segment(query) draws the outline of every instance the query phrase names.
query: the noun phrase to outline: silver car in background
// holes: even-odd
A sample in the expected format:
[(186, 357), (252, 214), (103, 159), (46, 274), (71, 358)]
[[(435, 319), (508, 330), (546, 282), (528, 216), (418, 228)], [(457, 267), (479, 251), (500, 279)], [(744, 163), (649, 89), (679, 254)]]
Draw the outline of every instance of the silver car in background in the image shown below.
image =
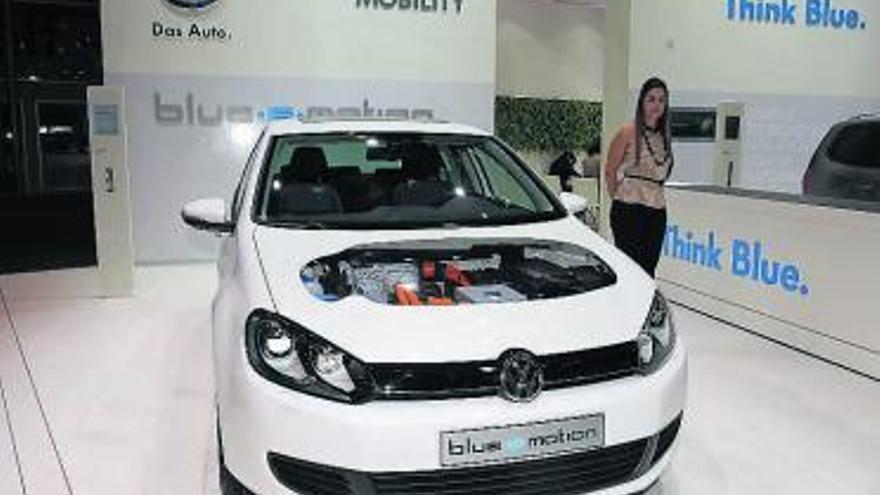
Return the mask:
[(856, 117), (834, 125), (829, 131), (817, 149), (803, 177), (803, 193), (806, 195), (865, 201), (880, 201), (880, 114)]

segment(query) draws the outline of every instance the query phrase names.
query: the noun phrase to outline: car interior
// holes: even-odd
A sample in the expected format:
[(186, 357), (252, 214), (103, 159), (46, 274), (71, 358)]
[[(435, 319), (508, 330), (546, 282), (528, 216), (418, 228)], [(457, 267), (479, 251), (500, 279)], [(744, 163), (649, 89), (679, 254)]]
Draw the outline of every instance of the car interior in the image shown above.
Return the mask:
[(410, 143), (399, 150), (392, 158), (399, 164), (399, 168), (380, 168), (365, 172), (360, 166), (340, 163), (330, 163), (323, 148), (318, 146), (299, 146), (293, 151), (289, 163), (281, 167), (273, 177), (268, 199), (267, 214), (271, 216), (280, 215), (323, 214), (367, 211), (378, 206), (437, 206), (453, 194), (454, 185), (444, 178), (447, 174), (442, 157), (436, 147), (422, 143)]

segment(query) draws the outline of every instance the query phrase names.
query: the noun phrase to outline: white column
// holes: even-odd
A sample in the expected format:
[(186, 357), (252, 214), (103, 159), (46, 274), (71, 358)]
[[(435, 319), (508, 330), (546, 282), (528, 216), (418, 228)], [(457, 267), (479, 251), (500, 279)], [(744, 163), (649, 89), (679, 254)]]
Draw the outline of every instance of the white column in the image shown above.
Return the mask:
[(631, 13), (631, 0), (614, 0), (607, 2), (605, 16), (605, 31), (606, 41), (605, 46), (603, 96), (602, 167), (603, 173), (600, 173), (601, 194), (600, 233), (610, 240), (611, 234), (609, 222), (609, 215), (611, 202), (607, 194), (607, 187), (604, 176), (604, 168), (610, 142), (622, 124), (633, 117), (629, 106), (630, 70), (630, 39), (632, 18)]
[(88, 94), (92, 167), (92, 183), (98, 267), (103, 295), (107, 297), (123, 297), (132, 294), (134, 282), (134, 251), (132, 233), (131, 206), (129, 191), (129, 176), (124, 96), (123, 87), (89, 87)]

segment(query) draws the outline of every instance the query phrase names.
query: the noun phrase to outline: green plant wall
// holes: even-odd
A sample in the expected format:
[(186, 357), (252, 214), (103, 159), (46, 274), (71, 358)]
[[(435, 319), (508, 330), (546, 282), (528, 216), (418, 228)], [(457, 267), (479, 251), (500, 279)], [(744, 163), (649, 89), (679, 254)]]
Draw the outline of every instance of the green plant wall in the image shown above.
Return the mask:
[(524, 151), (555, 152), (568, 150), (583, 151), (593, 142), (600, 139), (602, 127), (602, 103), (576, 100), (555, 100), (498, 96), (495, 101), (495, 115), (496, 135), (517, 150)]

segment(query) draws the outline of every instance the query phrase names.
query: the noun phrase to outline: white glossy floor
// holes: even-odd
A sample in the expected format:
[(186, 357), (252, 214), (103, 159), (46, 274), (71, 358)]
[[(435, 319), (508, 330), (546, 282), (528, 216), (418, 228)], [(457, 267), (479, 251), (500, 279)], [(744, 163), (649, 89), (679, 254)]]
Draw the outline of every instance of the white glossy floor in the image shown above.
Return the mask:
[[(95, 283), (91, 271), (73, 271), (0, 277), (0, 381), (0, 495), (116, 495), (157, 494), (161, 495), (217, 494), (208, 313), (216, 276), (211, 265), (140, 268), (135, 298), (121, 300), (105, 300), (87, 297)], [(689, 408), (674, 462), (654, 495), (797, 494), (880, 495), (880, 384), (839, 369), (700, 316), (680, 309), (677, 320), (689, 346), (691, 359)]]

